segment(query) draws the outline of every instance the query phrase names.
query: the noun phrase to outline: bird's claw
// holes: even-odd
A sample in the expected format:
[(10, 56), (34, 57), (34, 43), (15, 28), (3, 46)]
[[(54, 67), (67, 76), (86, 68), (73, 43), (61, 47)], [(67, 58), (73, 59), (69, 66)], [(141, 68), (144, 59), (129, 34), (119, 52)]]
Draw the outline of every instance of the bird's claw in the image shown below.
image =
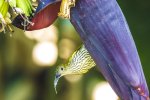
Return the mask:
[(59, 16), (65, 19), (70, 19), (70, 14), (59, 12), (58, 15)]
[(62, 0), (60, 8), (60, 12), (58, 13), (58, 17), (59, 16), (66, 19), (70, 19), (70, 11), (71, 7), (75, 7), (75, 4), (76, 0)]

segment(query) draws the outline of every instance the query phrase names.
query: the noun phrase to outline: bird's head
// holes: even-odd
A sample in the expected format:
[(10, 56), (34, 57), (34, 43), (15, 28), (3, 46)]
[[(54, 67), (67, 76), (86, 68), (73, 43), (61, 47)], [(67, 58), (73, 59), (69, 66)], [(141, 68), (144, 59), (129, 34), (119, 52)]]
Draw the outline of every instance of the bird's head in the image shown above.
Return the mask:
[(57, 94), (56, 87), (58, 82), (61, 77), (70, 73), (68, 70), (67, 65), (61, 64), (63, 65), (59, 65), (56, 70), (55, 78), (54, 83), (54, 87)]
[(62, 76), (66, 75), (67, 73), (66, 74), (67, 68), (67, 66), (63, 64), (61, 65), (59, 65), (56, 70), (55, 78), (60, 78)]

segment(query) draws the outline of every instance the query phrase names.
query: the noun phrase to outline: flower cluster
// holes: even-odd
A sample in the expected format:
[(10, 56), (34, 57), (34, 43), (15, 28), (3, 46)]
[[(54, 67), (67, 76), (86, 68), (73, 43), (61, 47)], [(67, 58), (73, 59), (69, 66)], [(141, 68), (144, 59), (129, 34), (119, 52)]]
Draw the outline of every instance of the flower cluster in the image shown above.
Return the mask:
[(6, 28), (6, 30), (8, 29), (9, 31), (13, 31), (11, 27), (12, 20), (11, 22), (12, 15), (12, 11), (14, 15), (18, 15), (21, 16), (21, 17), (24, 21), (24, 23), (21, 23), (25, 26), (26, 24), (30, 24), (28, 23), (32, 24), (29, 20), (28, 18), (30, 15), (31, 17), (34, 11), (34, 9), (32, 5), (30, 0), (0, 0), (0, 32), (4, 31), (4, 33)]

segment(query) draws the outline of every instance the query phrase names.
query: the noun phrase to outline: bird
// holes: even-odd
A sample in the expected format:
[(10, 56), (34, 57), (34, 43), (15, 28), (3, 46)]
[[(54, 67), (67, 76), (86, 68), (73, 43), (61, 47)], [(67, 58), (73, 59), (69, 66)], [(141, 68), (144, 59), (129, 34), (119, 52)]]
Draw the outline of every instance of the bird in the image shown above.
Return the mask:
[(79, 75), (87, 73), (89, 70), (95, 66), (96, 66), (95, 62), (94, 61), (87, 50), (86, 49), (84, 45), (83, 44), (80, 48), (75, 51), (69, 59), (68, 63), (60, 65), (57, 67), (55, 77), (54, 84), (55, 92), (57, 93), (56, 87), (59, 79), (60, 79), (60, 77), (67, 75)]

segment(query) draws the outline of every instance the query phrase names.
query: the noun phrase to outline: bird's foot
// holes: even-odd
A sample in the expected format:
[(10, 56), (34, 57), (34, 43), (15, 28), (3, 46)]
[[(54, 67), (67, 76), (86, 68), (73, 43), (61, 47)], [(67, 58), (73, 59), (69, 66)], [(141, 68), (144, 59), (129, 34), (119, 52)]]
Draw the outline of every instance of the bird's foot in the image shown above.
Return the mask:
[(59, 12), (58, 15), (59, 16), (65, 19), (70, 19), (70, 13), (67, 13)]
[(58, 13), (58, 17), (59, 16), (66, 19), (70, 19), (70, 9), (75, 6), (75, 4), (76, 0), (62, 0), (60, 8), (60, 12)]

